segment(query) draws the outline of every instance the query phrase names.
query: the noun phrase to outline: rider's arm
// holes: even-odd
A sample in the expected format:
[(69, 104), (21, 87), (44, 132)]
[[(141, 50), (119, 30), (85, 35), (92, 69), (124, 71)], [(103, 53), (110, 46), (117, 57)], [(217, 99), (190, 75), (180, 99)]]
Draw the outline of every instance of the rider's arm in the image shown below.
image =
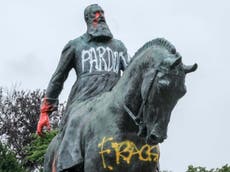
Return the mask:
[(49, 114), (56, 110), (58, 105), (58, 97), (63, 88), (64, 81), (67, 79), (69, 72), (72, 68), (74, 63), (74, 50), (72, 46), (70, 41), (64, 48), (62, 52), (61, 59), (60, 57), (59, 63), (53, 75), (52, 76), (47, 88), (45, 97), (43, 101), (42, 102), (40, 112), (40, 117), (37, 128), (37, 132), (40, 136), (41, 135), (43, 127), (47, 126), (49, 130), (50, 126), (49, 121)]
[(74, 63), (74, 50), (70, 42), (64, 47), (64, 48), (62, 52), (61, 59), (60, 57), (59, 63), (53, 75), (52, 76), (47, 88), (46, 93), (46, 97), (48, 98), (57, 99), (60, 93), (63, 88), (64, 81), (67, 79), (69, 72), (72, 68)]

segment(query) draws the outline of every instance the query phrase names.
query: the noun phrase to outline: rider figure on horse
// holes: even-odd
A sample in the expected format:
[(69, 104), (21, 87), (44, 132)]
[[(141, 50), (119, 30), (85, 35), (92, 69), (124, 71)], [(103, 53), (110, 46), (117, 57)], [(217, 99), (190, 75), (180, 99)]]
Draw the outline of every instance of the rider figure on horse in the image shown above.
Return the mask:
[[(40, 118), (37, 127), (38, 136), (42, 134), (42, 130), (44, 126), (50, 128), (49, 119), (49, 114), (57, 109), (58, 97), (63, 88), (64, 81), (67, 79), (69, 71), (73, 68), (77, 75), (77, 79), (73, 86), (68, 99), (67, 110), (70, 105), (93, 97), (104, 92), (110, 91), (117, 82), (121, 75), (120, 71), (124, 71), (130, 60), (125, 46), (120, 40), (114, 39), (112, 34), (105, 20), (103, 8), (96, 4), (87, 6), (84, 12), (84, 16), (87, 27), (87, 32), (81, 36), (68, 42), (64, 48), (58, 65), (53, 75), (52, 76), (47, 89), (46, 94), (41, 106)], [(65, 124), (68, 114), (64, 114), (60, 127), (62, 128)]]

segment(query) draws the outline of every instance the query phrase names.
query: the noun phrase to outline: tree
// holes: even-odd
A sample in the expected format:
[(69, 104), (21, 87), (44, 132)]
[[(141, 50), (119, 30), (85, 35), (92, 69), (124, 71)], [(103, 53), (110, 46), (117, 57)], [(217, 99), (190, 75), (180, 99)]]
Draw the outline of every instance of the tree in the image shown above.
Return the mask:
[(30, 162), (30, 163), (35, 165), (33, 166), (40, 170), (44, 169), (42, 167), (44, 160), (44, 155), (47, 149), (49, 144), (53, 138), (54, 137), (55, 137), (58, 131), (59, 130), (53, 130), (50, 132), (46, 132), (46, 134), (42, 137), (39, 136), (35, 134), (33, 134), (33, 137), (34, 139), (29, 146), (25, 147), (26, 153), (27, 151), (27, 155), (25, 159), (25, 162)]
[[(38, 90), (32, 91), (27, 91), (14, 89), (11, 91), (5, 91), (0, 87), (0, 137), (2, 142), (15, 153), (16, 158), (21, 162), (27, 158), (25, 157), (29, 155), (25, 147), (29, 146), (35, 138), (33, 136), (36, 132), (36, 128), (39, 117), (40, 111), (40, 105), (41, 101), (45, 94), (45, 91)], [(52, 129), (56, 129), (65, 108), (65, 104), (59, 104), (59, 111), (52, 113), (50, 119)], [(24, 161), (26, 167), (32, 168), (37, 165), (30, 161)]]
[(185, 172), (230, 172), (230, 165), (229, 167), (226, 163), (226, 165), (222, 166), (224, 167), (213, 169), (208, 170), (204, 167), (195, 167), (191, 165), (189, 166), (187, 171)]
[(20, 91), (14, 90), (11, 92), (6, 92), (6, 95), (1, 97), (0, 112), (0, 135), (5, 137), (6, 142), (7, 146), (12, 149), (15, 153), (18, 159), (25, 159), (25, 152), (23, 149), (23, 147), (29, 144), (32, 140), (32, 133), (36, 133), (36, 127), (39, 116), (39, 108), (41, 99), (44, 95), (44, 91), (37, 90), (35, 91)]
[(3, 172), (25, 172), (25, 170), (20, 164), (17, 160), (14, 153), (11, 151), (4, 145), (0, 142), (0, 171)]

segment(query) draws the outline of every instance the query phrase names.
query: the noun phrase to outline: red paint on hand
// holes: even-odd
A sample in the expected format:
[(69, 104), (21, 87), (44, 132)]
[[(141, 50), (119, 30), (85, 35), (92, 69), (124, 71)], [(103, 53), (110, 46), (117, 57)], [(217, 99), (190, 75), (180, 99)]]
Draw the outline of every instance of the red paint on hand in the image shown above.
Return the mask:
[(50, 114), (48, 113), (53, 111), (53, 106), (47, 102), (46, 98), (45, 98), (42, 104), (40, 111), (40, 116), (39, 121), (37, 125), (37, 133), (40, 137), (42, 135), (42, 131), (44, 127), (47, 127), (49, 131), (50, 129), (49, 115)]
[(37, 126), (37, 133), (40, 137), (42, 134), (42, 129), (45, 127), (49, 128), (47, 129), (50, 130), (50, 124), (48, 114), (49, 113), (45, 112), (40, 114), (40, 118)]

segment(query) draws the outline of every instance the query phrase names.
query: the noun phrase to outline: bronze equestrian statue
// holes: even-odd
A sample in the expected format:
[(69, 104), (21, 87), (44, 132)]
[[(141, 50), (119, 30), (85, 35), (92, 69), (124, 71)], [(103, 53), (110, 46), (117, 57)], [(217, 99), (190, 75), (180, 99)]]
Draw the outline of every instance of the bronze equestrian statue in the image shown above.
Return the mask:
[[(156, 172), (158, 167), (159, 153), (158, 143), (162, 143), (167, 137), (167, 127), (170, 120), (171, 113), (177, 102), (186, 92), (185, 81), (186, 74), (196, 70), (197, 65), (187, 66), (182, 63), (182, 58), (173, 45), (164, 39), (160, 38), (147, 42), (144, 46), (139, 49), (130, 62), (123, 44), (119, 43), (111, 38), (107, 40), (108, 45), (99, 41), (105, 40), (99, 36), (98, 39), (94, 39), (89, 42), (94, 47), (81, 48), (88, 45), (85, 43), (78, 43), (79, 39), (72, 41), (71, 46), (64, 49), (62, 57), (58, 67), (49, 84), (44, 103), (41, 109), (41, 117), (39, 121), (41, 125), (43, 119), (42, 115), (46, 113), (44, 119), (48, 119), (48, 114), (55, 109), (56, 99), (67, 76), (68, 72), (72, 67), (80, 71), (76, 71), (78, 78), (73, 87), (68, 100), (66, 111), (61, 123), (59, 134), (54, 138), (50, 144), (45, 157), (44, 172), (105, 172), (109, 171), (120, 172), (126, 171), (133, 172), (151, 171)], [(92, 17), (92, 28), (100, 20), (95, 17), (103, 14), (103, 12), (96, 13), (100, 8), (98, 8)], [(86, 8), (85, 17), (88, 22), (87, 15), (97, 4)], [(126, 68), (121, 79), (120, 77), (120, 71)], [(41, 134), (42, 125), (38, 126), (38, 133)], [(100, 46), (106, 48), (105, 53), (102, 53)], [(113, 64), (109, 63), (110, 58), (115, 59)], [(90, 28), (88, 27), (87, 34), (90, 35)], [(77, 51), (80, 46), (81, 54)], [(69, 60), (72, 62), (67, 63), (63, 62)], [(49, 97), (54, 94), (56, 97)], [(66, 72), (67, 74), (61, 75)]]

